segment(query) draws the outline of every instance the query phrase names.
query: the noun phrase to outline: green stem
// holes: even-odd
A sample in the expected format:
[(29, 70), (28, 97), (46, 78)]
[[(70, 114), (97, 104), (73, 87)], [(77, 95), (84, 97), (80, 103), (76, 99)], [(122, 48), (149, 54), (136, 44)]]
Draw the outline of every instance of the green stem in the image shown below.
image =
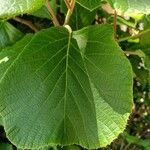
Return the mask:
[(126, 41), (132, 39), (140, 38), (142, 35), (147, 33), (150, 32), (150, 28), (147, 29), (134, 36), (130, 36), (119, 39), (118, 42), (121, 42)]
[(70, 8), (71, 6), (70, 10), (68, 7), (68, 11), (66, 15), (64, 25), (67, 25), (69, 22), (71, 16), (73, 12), (75, 5), (75, 0), (72, 0), (70, 3)]
[(113, 24), (114, 32), (114, 39), (116, 39), (117, 35), (116, 36), (117, 26), (117, 12), (115, 10), (114, 15), (114, 20)]
[(132, 55), (138, 56), (137, 52), (131, 51), (123, 51), (125, 53), (123, 54)]
[(136, 23), (134, 22), (133, 22), (126, 20), (120, 16), (118, 16), (117, 19), (119, 25), (122, 25), (123, 24), (128, 26), (134, 28), (136, 27)]
[(70, 2), (68, 0), (64, 0), (66, 5), (68, 9), (71, 9)]

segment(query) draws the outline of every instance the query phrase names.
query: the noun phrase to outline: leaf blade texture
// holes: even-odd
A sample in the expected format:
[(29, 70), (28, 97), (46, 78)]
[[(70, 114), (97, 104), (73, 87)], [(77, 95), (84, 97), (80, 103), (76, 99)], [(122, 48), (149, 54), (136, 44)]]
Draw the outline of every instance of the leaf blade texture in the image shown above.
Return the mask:
[(15, 44), (14, 43), (22, 38), (23, 34), (23, 33), (16, 28), (8, 22), (4, 21), (1, 21), (0, 24), (0, 49), (1, 49), (9, 45)]
[(144, 14), (150, 14), (150, 1), (148, 0), (107, 0), (116, 10), (116, 11), (120, 12), (124, 12), (129, 15)]
[(41, 8), (44, 3), (44, 0), (0, 0), (0, 18), (2, 19), (14, 17), (14, 16), (23, 14), (28, 13), (30, 13)]
[[(103, 147), (109, 144), (125, 129), (132, 107), (132, 75), (131, 66), (112, 37), (113, 37), (113, 29), (108, 25), (97, 25), (95, 26), (91, 26), (75, 32), (71, 33), (64, 27), (56, 27), (41, 31), (33, 36), (30, 35), (19, 42), (10, 49), (1, 52), (0, 58), (2, 57), (8, 57), (8, 61), (1, 63), (0, 70), (3, 69), (0, 73), (0, 113), (3, 117), (4, 127), (10, 141), (20, 148), (27, 149), (37, 149), (49, 145), (60, 145), (64, 146), (74, 144), (76, 144), (89, 149)], [(15, 57), (10, 57), (12, 52)]]

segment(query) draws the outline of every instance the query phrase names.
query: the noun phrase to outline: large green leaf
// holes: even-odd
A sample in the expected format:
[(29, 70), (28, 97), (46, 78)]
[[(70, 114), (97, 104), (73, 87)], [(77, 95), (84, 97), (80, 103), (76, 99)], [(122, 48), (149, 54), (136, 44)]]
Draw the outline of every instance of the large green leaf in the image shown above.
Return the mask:
[(101, 3), (102, 0), (77, 0), (77, 1), (79, 4), (87, 9), (91, 10), (91, 11), (99, 7)]
[(5, 21), (1, 21), (0, 24), (0, 49), (5, 47), (14, 43), (18, 40), (23, 36), (23, 33), (22, 33), (17, 29), (9, 23)]
[(150, 0), (105, 0), (108, 1), (117, 11), (121, 12), (125, 12), (127, 14), (133, 14), (131, 15), (140, 14), (150, 14)]
[(2, 51), (0, 57), (3, 58), (7, 57), (8, 61), (0, 64), (0, 112), (3, 118), (5, 131), (10, 141), (18, 147), (23, 148), (39, 148), (48, 145), (65, 145), (76, 144), (89, 149), (92, 149), (105, 146), (110, 143), (125, 129), (130, 112), (132, 108), (132, 73), (130, 64), (121, 51), (121, 50), (112, 37), (113, 37), (113, 29), (108, 25), (97, 25), (88, 27), (76, 32), (71, 33), (64, 27), (56, 27), (40, 31), (31, 40), (31, 36), (26, 37), (11, 48)]
[(14, 16), (26, 13), (30, 13), (40, 8), (41, 6), (42, 8), (42, 6), (45, 1), (46, 0), (0, 0), (0, 18), (7, 18), (14, 17)]

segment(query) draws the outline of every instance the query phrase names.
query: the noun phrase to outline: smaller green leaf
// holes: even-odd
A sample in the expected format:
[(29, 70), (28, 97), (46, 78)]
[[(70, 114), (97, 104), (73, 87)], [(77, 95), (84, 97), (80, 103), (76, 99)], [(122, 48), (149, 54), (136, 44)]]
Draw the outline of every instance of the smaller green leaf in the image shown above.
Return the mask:
[(137, 44), (131, 47), (131, 49), (135, 51), (130, 52), (134, 55), (130, 56), (130, 61), (132, 65), (134, 73), (135, 73), (136, 77), (136, 79), (140, 84), (142, 88), (143, 89), (147, 88), (147, 94), (148, 92), (147, 98), (150, 99), (150, 49), (149, 47), (150, 45), (144, 45), (144, 46), (140, 44)]
[(141, 35), (140, 40), (140, 48), (145, 54), (144, 60), (145, 66), (150, 72), (150, 16), (148, 16), (144, 18), (144, 30), (146, 30), (142, 33), (145, 33)]
[(132, 56), (131, 58), (130, 56), (130, 61), (132, 65), (133, 70), (135, 74), (135, 76), (142, 86), (143, 88), (146, 87), (146, 86), (149, 81), (148, 82), (149, 75), (149, 71), (145, 69), (145, 68), (140, 66), (141, 63), (142, 65), (142, 61), (140, 57), (139, 59), (139, 56)]
[(44, 18), (51, 19), (50, 15), (46, 7), (47, 6), (42, 6), (40, 9), (32, 13), (32, 15), (37, 17)]
[(149, 46), (146, 48), (144, 48), (142, 49), (146, 56), (144, 60), (145, 62), (145, 66), (150, 72), (150, 50)]
[[(141, 37), (140, 37), (140, 43), (141, 45), (146, 46), (146, 45), (150, 45), (150, 15), (144, 17), (143, 22), (144, 22), (144, 30), (146, 30), (144, 31), (145, 33), (141, 35)], [(146, 31), (146, 32), (145, 31)]]
[(0, 18), (9, 18), (13, 17), (17, 15), (28, 13), (30, 13), (41, 8), (45, 1), (46, 0), (16, 0), (18, 1), (10, 0), (0, 0)]
[[(95, 10), (91, 12), (91, 11), (84, 8), (77, 3), (76, 3), (73, 13), (70, 19), (69, 24), (73, 30), (77, 30), (82, 28), (84, 27), (92, 24), (94, 20), (96, 15), (97, 9), (95, 9)], [(67, 12), (67, 8), (65, 2), (62, 0), (61, 3), (61, 11), (66, 14)]]
[(74, 10), (74, 14), (73, 12), (72, 16), (70, 20), (70, 23), (74, 30), (75, 29), (77, 30), (89, 25), (91, 25), (95, 18), (97, 10), (96, 12), (96, 9), (93, 11), (92, 12), (82, 7), (78, 4), (77, 4)]
[[(51, 19), (50, 13), (49, 12), (46, 6), (44, 4), (41, 8), (31, 14), (37, 17), (49, 19)], [(58, 5), (57, 7), (56, 0), (51, 0), (50, 2), (54, 12), (56, 13), (57, 9)]]
[(14, 43), (18, 40), (22, 38), (21, 37), (23, 36), (23, 33), (22, 33), (12, 25), (9, 23), (5, 21), (1, 21), (0, 24), (0, 49), (5, 47)]

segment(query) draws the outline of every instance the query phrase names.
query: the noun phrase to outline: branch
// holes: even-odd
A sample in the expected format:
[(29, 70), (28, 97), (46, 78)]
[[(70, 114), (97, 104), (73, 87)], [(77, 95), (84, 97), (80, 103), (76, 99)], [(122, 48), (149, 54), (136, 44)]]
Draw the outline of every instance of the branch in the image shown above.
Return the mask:
[(121, 42), (126, 41), (130, 39), (133, 39), (140, 38), (142, 35), (147, 33), (150, 32), (150, 28), (147, 29), (134, 36), (130, 36), (119, 39), (118, 42)]
[(17, 17), (16, 17), (12, 20), (14, 20), (27, 26), (35, 32), (38, 32), (39, 31), (34, 25), (31, 21), (25, 20), (21, 18)]
[(129, 55), (136, 56), (137, 56), (141, 58), (145, 58), (146, 57), (144, 52), (142, 52), (141, 50), (131, 51), (130, 51), (126, 50), (128, 51), (123, 51), (125, 55), (126, 53), (126, 56), (131, 56)]
[(55, 14), (53, 10), (49, 1), (50, 0), (47, 0), (46, 3), (47, 8), (51, 16), (53, 24), (56, 26), (60, 26), (59, 22), (56, 16), (55, 15)]
[(115, 9), (114, 14), (114, 20), (113, 24), (114, 32), (114, 39), (116, 39), (117, 35), (116, 36), (117, 28), (117, 22), (116, 24), (117, 20), (117, 13)]
[(64, 0), (66, 5), (68, 9), (72, 9), (71, 8), (69, 0)]

